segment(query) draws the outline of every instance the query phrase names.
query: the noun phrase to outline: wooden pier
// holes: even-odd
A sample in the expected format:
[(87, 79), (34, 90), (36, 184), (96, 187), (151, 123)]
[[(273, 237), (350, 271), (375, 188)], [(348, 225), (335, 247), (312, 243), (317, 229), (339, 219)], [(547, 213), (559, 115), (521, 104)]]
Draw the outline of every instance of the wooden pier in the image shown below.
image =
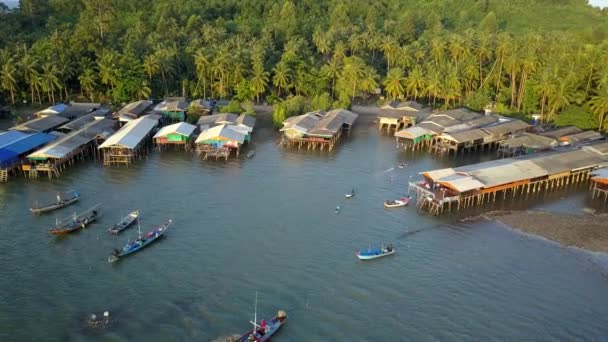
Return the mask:
[(541, 153), (536, 155), (511, 158), (454, 168), (436, 170), (421, 173), (424, 178), (421, 182), (409, 182), (409, 191), (414, 192), (417, 198), (417, 207), (434, 215), (460, 211), (464, 209), (480, 207), (485, 204), (509, 197), (527, 198), (531, 196), (552, 191), (573, 185), (582, 184), (587, 184), (593, 171), (604, 166), (608, 166), (608, 143), (603, 143), (580, 148), (575, 148), (559, 152)]
[(592, 175), (591, 182), (591, 187), (592, 199), (603, 200), (604, 203), (608, 203), (608, 167), (594, 171)]

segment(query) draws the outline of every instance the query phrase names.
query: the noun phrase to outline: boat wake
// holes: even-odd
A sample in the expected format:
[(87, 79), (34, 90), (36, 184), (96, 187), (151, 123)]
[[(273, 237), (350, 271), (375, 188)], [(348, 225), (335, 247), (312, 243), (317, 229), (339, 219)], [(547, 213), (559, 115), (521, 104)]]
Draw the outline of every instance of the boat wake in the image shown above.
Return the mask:
[(435, 226), (422, 228), (406, 232), (405, 232), (398, 237), (397, 239), (400, 239), (408, 237), (419, 233), (422, 232), (434, 229), (440, 228), (443, 225), (437, 225)]

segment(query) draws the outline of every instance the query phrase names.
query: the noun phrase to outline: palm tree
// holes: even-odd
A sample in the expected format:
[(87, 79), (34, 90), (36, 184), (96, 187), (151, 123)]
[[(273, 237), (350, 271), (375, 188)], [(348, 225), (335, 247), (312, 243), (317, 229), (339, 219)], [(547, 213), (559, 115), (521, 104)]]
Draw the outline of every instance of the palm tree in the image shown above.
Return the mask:
[(273, 79), (273, 83), (278, 89), (278, 96), (281, 97), (281, 88), (285, 89), (288, 87), (290, 80), (290, 75), (291, 71), (289, 67), (286, 63), (281, 61), (281, 62), (277, 63), (273, 69), (274, 74)]
[(571, 103), (570, 100), (573, 94), (570, 85), (566, 80), (560, 79), (557, 84), (554, 88), (554, 91), (550, 95), (549, 99), (550, 113), (549, 113), (552, 119), (559, 110), (565, 107)]
[(442, 75), (438, 69), (429, 65), (427, 68), (426, 73), (428, 76), (425, 91), (426, 94), (433, 97), (433, 107), (435, 107), (436, 99), (442, 91)]
[(446, 47), (446, 44), (442, 37), (434, 37), (430, 42), (431, 47), (430, 50), (431, 57), (432, 57), (436, 67), (439, 66), (439, 65), (442, 60), (443, 59)]
[(150, 54), (144, 59), (143, 66), (144, 70), (148, 76), (149, 77), (149, 81), (151, 84), (152, 80), (152, 77), (157, 74), (160, 70), (160, 68), (158, 58), (155, 54)]
[(43, 66), (42, 77), (42, 88), (47, 94), (48, 100), (55, 104), (55, 90), (62, 88), (58, 76), (58, 71), (55, 65), (48, 63)]
[(388, 95), (392, 97), (393, 101), (397, 98), (402, 98), (404, 90), (404, 84), (406, 80), (403, 69), (399, 68), (394, 68), (388, 72), (387, 76), (383, 83), (386, 91)]
[(259, 104), (259, 95), (265, 91), (269, 80), (269, 72), (265, 71), (262, 64), (255, 63), (253, 67), (253, 73), (252, 78), (250, 81), (251, 89), (256, 97), (256, 100)]
[(150, 97), (152, 91), (148, 84), (148, 81), (144, 79), (145, 80), (142, 80), (140, 85), (137, 90), (136, 95), (139, 100), (147, 99)]
[(16, 103), (15, 102), (15, 94), (17, 83), (16, 77), (17, 71), (14, 60), (11, 58), (5, 61), (0, 72), (0, 81), (3, 89), (10, 92), (11, 100), (12, 104)]
[(330, 59), (325, 65), (322, 66), (321, 71), (322, 74), (332, 79), (332, 83), (331, 92), (332, 100), (335, 99), (335, 85), (336, 79), (339, 73), (341, 66), (340, 60), (339, 60), (335, 58)]
[(413, 91), (414, 96), (414, 100), (417, 100), (419, 94), (423, 92), (426, 86), (426, 79), (425, 79), (420, 66), (416, 65), (410, 72), (405, 82), (405, 87), (408, 93), (412, 93)]
[(517, 102), (517, 110), (520, 111), (521, 107), (525, 93), (525, 88), (528, 77), (530, 74), (535, 72), (538, 65), (538, 60), (535, 51), (531, 51), (522, 58), (521, 63), (521, 75), (519, 85), (519, 94)]
[(354, 101), (354, 98), (357, 92), (357, 86), (363, 77), (365, 72), (365, 63), (358, 57), (352, 56), (344, 58), (344, 66), (340, 74), (340, 78), (344, 83), (344, 84), (352, 89), (351, 97), (351, 101)]
[(26, 54), (22, 58), (19, 64), (19, 68), (20, 68), (26, 82), (30, 86), (31, 99), (32, 104), (35, 102), (34, 95), (34, 90), (33, 79), (37, 73), (37, 68), (38, 60), (30, 54)]
[(463, 59), (466, 54), (468, 50), (465, 46), (465, 42), (461, 36), (457, 34), (450, 35), (450, 38), (448, 48), (451, 58), (454, 63), (456, 67), (456, 71), (458, 71), (459, 62)]
[(370, 93), (377, 89), (378, 85), (377, 80), (379, 77), (374, 68), (370, 66), (364, 68), (362, 76), (359, 85), (360, 90)]
[(550, 95), (553, 90), (553, 80), (550, 72), (545, 68), (540, 74), (537, 81), (537, 91), (541, 97), (541, 121), (544, 121), (544, 114), (545, 106), (547, 99)]
[(596, 95), (592, 97), (590, 101), (589, 100), (589, 105), (594, 115), (598, 118), (599, 122), (599, 131), (604, 130), (606, 116), (608, 115), (608, 88), (604, 88), (606, 87), (600, 89)]
[(365, 44), (365, 42), (364, 38), (362, 34), (354, 34), (350, 36), (348, 43), (350, 51), (353, 56), (357, 54)]
[(413, 55), (414, 57), (414, 52), (409, 45), (404, 45), (399, 48), (395, 64), (403, 69), (406, 69), (413, 65), (415, 61), (414, 60)]
[(220, 81), (217, 85), (217, 89), (221, 98), (227, 94), (225, 81), (228, 70), (229, 51), (224, 47), (218, 52), (218, 53), (213, 60), (213, 72), (214, 76)]
[(340, 41), (335, 44), (334, 49), (333, 55), (333, 59), (338, 59), (336, 60), (342, 61), (346, 56), (346, 47), (344, 43)]
[(89, 95), (88, 97), (92, 100), (90, 101), (94, 101), (94, 96), (93, 92), (96, 85), (97, 85), (97, 81), (95, 73), (93, 69), (88, 68), (84, 70), (83, 74), (78, 77), (82, 90), (84, 90)]
[(203, 98), (206, 98), (206, 85), (207, 73), (209, 69), (210, 63), (208, 58), (205, 54), (204, 49), (199, 49), (194, 56), (194, 62), (196, 70), (197, 78), (197, 82), (195, 88), (198, 94), (198, 90), (201, 80), (203, 81)]
[(69, 99), (68, 82), (71, 79), (76, 75), (76, 71), (73, 60), (68, 56), (61, 56), (57, 69), (57, 76), (60, 82), (60, 88), (64, 89), (65, 100), (67, 101)]
[(499, 68), (496, 81), (495, 90), (498, 95), (502, 84), (503, 70), (504, 61), (506, 56), (510, 53), (513, 48), (512, 40), (510, 36), (506, 33), (500, 33), (497, 38), (498, 39), (496, 47), (496, 52), (495, 54), (498, 60)]
[(312, 40), (316, 47), (318, 52), (322, 54), (323, 55), (327, 54), (330, 50), (331, 41), (330, 40), (329, 34), (325, 31), (323, 31), (319, 26), (315, 31), (312, 36)]
[(461, 83), (456, 70), (455, 67), (450, 67), (445, 78), (443, 79), (444, 83), (443, 82), (442, 87), (443, 96), (445, 100), (445, 108), (447, 109), (449, 106), (450, 100), (454, 101), (458, 98), (461, 91)]
[(384, 38), (379, 46), (379, 47), (382, 52), (387, 60), (387, 71), (390, 71), (390, 68), (393, 62), (393, 59), (398, 51), (399, 46), (397, 42), (394, 37), (388, 35), (385, 39)]
[(118, 76), (118, 72), (117, 63), (118, 55), (116, 51), (110, 50), (105, 50), (101, 53), (101, 57), (97, 61), (97, 65), (99, 70), (99, 74), (102, 84), (109, 85), (112, 90), (114, 89), (114, 84)]

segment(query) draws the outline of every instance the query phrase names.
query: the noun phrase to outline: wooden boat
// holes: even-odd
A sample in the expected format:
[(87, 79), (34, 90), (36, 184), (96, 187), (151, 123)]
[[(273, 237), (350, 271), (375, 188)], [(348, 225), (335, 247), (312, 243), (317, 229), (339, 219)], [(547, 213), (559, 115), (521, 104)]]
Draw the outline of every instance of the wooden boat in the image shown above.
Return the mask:
[(260, 342), (267, 341), (282, 327), (285, 322), (287, 315), (285, 311), (279, 310), (276, 316), (272, 318), (268, 323), (262, 320), (261, 325), (257, 325), (257, 292), (256, 295), (256, 303), (254, 317), (254, 321), (250, 321), (251, 324), (253, 324), (253, 329), (240, 336), (236, 341), (241, 342)]
[(61, 235), (70, 233), (84, 228), (95, 221), (100, 215), (100, 213), (97, 206), (78, 215), (74, 214), (74, 216), (66, 222), (56, 226), (56, 228), (49, 229), (49, 233), (56, 235)]
[(355, 196), (355, 192), (353, 188), (350, 193), (345, 194), (345, 198), (351, 198)]
[(57, 199), (55, 203), (48, 204), (41, 207), (37, 206), (33, 208), (30, 208), (30, 211), (35, 214), (39, 214), (56, 210), (70, 205), (78, 201), (80, 197), (79, 193), (74, 191), (64, 193), (65, 197), (57, 193)]
[(400, 207), (407, 206), (410, 200), (410, 198), (405, 197), (407, 198), (403, 198), (396, 200), (386, 200), (384, 203), (384, 207), (389, 208), (395, 208)]
[(126, 217), (122, 218), (120, 222), (116, 224), (111, 228), (108, 230), (113, 234), (117, 234), (129, 227), (137, 220), (138, 220), (139, 214), (139, 210), (138, 212), (137, 210), (132, 212), (128, 215)]
[(247, 158), (252, 158), (255, 154), (255, 150), (252, 150), (247, 153)]
[(121, 250), (114, 250), (112, 254), (107, 261), (111, 262), (115, 262), (121, 258), (131, 254), (137, 252), (155, 241), (160, 238), (172, 223), (171, 219), (165, 223), (155, 228), (142, 237), (141, 235), (141, 231), (138, 239), (132, 241), (127, 243)]
[(390, 245), (388, 246), (384, 246), (375, 248), (371, 248), (371, 247), (367, 250), (363, 250), (356, 253), (357, 257), (361, 260), (370, 260), (386, 256), (391, 255), (395, 253), (395, 249)]

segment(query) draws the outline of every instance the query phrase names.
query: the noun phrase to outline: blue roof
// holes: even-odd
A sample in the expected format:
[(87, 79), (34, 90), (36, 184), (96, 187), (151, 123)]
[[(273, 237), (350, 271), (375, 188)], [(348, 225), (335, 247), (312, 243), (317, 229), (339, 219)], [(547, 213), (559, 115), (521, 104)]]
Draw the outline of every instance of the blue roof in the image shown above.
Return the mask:
[(19, 160), (18, 154), (14, 152), (0, 148), (0, 168), (2, 168), (11, 164)]
[(29, 152), (42, 146), (55, 139), (56, 139), (56, 136), (50, 134), (44, 133), (33, 133), (35, 134), (30, 134), (23, 138), (8, 145), (2, 147), (2, 149), (10, 151), (15, 153), (19, 155)]
[(8, 132), (4, 132), (0, 133), (0, 148), (4, 147), (4, 146), (12, 143), (27, 136), (27, 134), (19, 131), (6, 131)]
[(49, 109), (59, 113), (62, 113), (66, 108), (67, 110), (68, 106), (67, 104), (66, 104), (61, 103), (57, 104), (48, 108)]

